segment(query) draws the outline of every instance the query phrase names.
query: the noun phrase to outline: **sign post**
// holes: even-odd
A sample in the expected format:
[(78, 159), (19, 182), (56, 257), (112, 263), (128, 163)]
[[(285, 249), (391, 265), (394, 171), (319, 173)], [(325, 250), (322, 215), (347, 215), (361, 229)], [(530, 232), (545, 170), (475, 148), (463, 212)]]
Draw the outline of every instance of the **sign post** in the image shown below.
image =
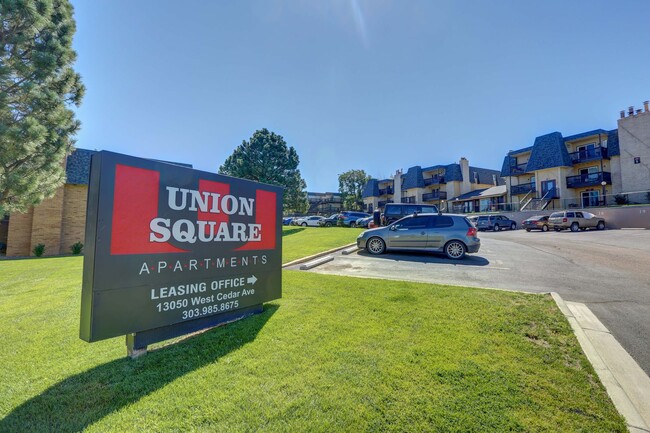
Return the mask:
[(80, 338), (88, 343), (126, 334), (129, 356), (144, 354), (149, 344), (236, 320), (262, 311), (262, 303), (281, 297), (282, 188), (195, 170), (186, 167), (102, 151), (94, 155), (91, 164), (86, 230), (86, 251), (82, 290)]

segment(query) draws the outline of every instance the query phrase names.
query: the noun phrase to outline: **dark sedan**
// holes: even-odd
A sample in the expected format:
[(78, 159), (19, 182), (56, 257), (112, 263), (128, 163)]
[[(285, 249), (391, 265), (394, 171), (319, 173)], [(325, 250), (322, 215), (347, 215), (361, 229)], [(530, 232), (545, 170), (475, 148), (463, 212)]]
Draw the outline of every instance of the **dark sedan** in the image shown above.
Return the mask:
[(522, 226), (528, 233), (532, 230), (540, 230), (544, 232), (549, 231), (549, 226), (548, 222), (549, 216), (536, 215), (538, 216), (533, 216), (523, 221), (522, 222)]

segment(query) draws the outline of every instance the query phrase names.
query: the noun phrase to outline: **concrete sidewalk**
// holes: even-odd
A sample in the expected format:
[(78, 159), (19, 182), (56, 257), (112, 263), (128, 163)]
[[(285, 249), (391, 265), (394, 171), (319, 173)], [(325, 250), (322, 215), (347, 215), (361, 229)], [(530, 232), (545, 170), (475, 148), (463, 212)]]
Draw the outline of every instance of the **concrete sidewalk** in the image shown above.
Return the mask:
[(566, 302), (555, 292), (551, 293), (558, 306), (569, 322), (584, 352), (597, 373), (619, 413), (623, 415), (626, 420), (628, 428), (632, 433), (650, 433), (650, 379), (634, 360), (616, 340), (608, 330), (597, 318), (586, 305), (574, 302)]

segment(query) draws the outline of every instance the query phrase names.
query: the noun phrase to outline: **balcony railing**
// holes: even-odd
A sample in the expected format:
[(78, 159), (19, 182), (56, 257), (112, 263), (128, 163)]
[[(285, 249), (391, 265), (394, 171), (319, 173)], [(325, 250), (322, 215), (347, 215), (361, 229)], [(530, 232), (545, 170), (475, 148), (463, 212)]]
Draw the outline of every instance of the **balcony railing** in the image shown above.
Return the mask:
[(511, 166), (511, 174), (516, 176), (519, 175), (523, 174), (527, 172), (526, 165), (527, 167), (527, 163), (522, 163), (524, 164), (520, 164)]
[(608, 156), (607, 148), (603, 147), (596, 147), (594, 148), (589, 148), (580, 150), (569, 154), (571, 158), (573, 164), (587, 162), (597, 160), (606, 159), (610, 158)]
[(402, 197), (401, 199), (401, 203), (407, 203), (412, 204), (416, 203), (416, 197)]
[(445, 184), (446, 182), (444, 176), (437, 176), (437, 175), (432, 177), (424, 179), (424, 184), (425, 186), (434, 185)]
[(387, 187), (389, 188), (379, 189), (379, 196), (386, 195), (394, 194), (394, 189), (391, 187)]
[(379, 201), (377, 206), (380, 208), (383, 208), (386, 204), (391, 203), (393, 203), (393, 200), (387, 200), (385, 201)]
[(527, 194), (530, 192), (534, 192), (536, 191), (536, 187), (534, 182), (530, 183), (517, 185), (511, 187), (511, 191), (512, 195), (516, 195)]
[(569, 176), (566, 178), (567, 188), (578, 188), (592, 186), (596, 186), (600, 185), (603, 181), (611, 185), (611, 172), (598, 172), (596, 173), (587, 173), (575, 176)]
[(447, 192), (445, 191), (435, 191), (431, 193), (426, 193), (422, 195), (422, 200), (425, 201), (429, 201), (446, 200), (447, 198)]

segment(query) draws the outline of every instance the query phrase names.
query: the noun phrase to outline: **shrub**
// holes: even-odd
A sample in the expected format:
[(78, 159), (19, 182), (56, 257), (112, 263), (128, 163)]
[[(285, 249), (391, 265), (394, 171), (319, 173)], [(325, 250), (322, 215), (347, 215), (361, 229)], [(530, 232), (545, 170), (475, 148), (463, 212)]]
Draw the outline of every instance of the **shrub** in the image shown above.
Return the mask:
[(71, 251), (73, 255), (78, 255), (80, 254), (82, 250), (84, 245), (80, 242), (76, 242), (75, 244), (71, 245)]
[(39, 243), (34, 247), (32, 251), (36, 257), (41, 257), (43, 254), (45, 250), (45, 245), (41, 243)]
[(618, 194), (614, 196), (614, 197), (616, 204), (620, 205), (624, 205), (629, 203), (627, 195), (622, 194)]

